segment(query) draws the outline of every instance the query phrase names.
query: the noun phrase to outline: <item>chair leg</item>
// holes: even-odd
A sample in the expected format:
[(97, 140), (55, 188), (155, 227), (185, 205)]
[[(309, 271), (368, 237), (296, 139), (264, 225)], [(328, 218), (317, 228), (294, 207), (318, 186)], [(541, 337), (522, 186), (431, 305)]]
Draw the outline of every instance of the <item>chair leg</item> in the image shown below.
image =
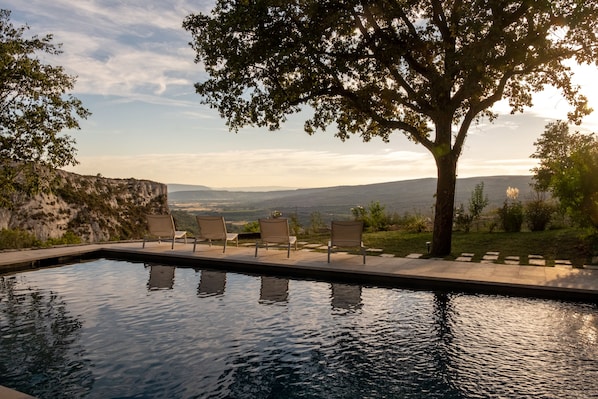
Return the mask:
[(287, 258), (290, 258), (290, 254), (291, 244), (289, 241), (288, 245)]
[(142, 243), (142, 248), (145, 248), (145, 245), (147, 237), (144, 237), (143, 244)]
[(226, 250), (227, 242), (226, 237), (224, 240), (223, 251), (224, 254)]
[(331, 247), (329, 244), (328, 249), (328, 263), (330, 263), (331, 253)]
[(363, 263), (365, 266), (366, 262), (366, 250), (363, 246), (362, 249), (363, 259)]
[(196, 251), (197, 237), (195, 237), (194, 242), (193, 248), (193, 252), (194, 252)]
[(259, 242), (256, 242), (255, 251), (255, 257), (257, 257), (258, 251)]

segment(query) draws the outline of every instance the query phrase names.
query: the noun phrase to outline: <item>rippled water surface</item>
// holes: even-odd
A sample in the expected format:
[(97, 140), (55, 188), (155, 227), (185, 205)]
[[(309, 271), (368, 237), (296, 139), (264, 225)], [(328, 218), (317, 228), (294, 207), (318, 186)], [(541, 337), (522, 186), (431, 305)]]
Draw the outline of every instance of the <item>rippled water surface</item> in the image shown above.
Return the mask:
[(530, 299), (438, 293), (297, 280), (109, 260), (91, 262), (0, 277), (0, 384), (43, 398), (582, 398), (598, 397), (598, 310), (596, 305)]

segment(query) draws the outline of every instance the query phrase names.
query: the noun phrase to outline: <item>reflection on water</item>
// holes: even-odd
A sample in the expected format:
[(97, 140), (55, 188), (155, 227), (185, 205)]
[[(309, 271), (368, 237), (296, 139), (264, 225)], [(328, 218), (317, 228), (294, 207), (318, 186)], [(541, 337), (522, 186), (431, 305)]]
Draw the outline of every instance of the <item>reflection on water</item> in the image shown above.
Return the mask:
[(332, 307), (341, 309), (352, 310), (359, 309), (361, 306), (361, 295), (362, 287), (358, 285), (354, 285), (337, 283), (332, 283), (331, 286), (332, 293), (331, 296), (331, 301)]
[(59, 294), (30, 285), (20, 276), (0, 276), (0, 384), (27, 392), (38, 393), (40, 398), (80, 398), (91, 390), (94, 379), (90, 370), (91, 365), (79, 340), (82, 323), (79, 318), (72, 315), (67, 308), (67, 304)]
[(218, 271), (202, 270), (201, 275), (200, 282), (198, 288), (198, 296), (214, 296), (223, 295), (225, 291), (226, 279), (226, 273)]
[(43, 398), (106, 398), (127, 397), (150, 398), (431, 398), (581, 398), (598, 396), (598, 310), (596, 305), (529, 299), (425, 292), (247, 275), (150, 264), (149, 271), (143, 265), (100, 259), (87, 264), (20, 273), (0, 279), (0, 383)]
[(150, 267), (150, 274), (148, 284), (148, 290), (163, 289), (172, 289), (174, 284), (175, 270), (176, 268), (173, 266), (157, 265), (145, 265)]
[(260, 303), (267, 303), (286, 302), (288, 298), (289, 280), (284, 278), (265, 276), (261, 276), (260, 299)]

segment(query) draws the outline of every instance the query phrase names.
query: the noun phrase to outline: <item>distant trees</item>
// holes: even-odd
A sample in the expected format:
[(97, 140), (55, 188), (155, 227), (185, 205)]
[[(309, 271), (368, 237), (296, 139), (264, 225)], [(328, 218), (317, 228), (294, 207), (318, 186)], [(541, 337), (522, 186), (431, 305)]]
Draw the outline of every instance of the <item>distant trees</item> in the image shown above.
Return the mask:
[(76, 164), (74, 141), (69, 135), (60, 133), (65, 129), (79, 129), (79, 118), (87, 118), (91, 113), (82, 106), (80, 100), (66, 93), (74, 88), (75, 78), (65, 73), (63, 67), (44, 64), (38, 54), (56, 55), (61, 53), (61, 45), (52, 43), (52, 34), (41, 37), (35, 36), (28, 38), (23, 37), (28, 26), (14, 27), (10, 21), (10, 10), (0, 10), (0, 207), (11, 206), (10, 196), (16, 192), (31, 194), (50, 187), (53, 169)]
[(598, 2), (573, 0), (533, 1), (498, 0), (494, 1), (465, 0), (461, 1), (421, 0), (416, 1), (360, 0), (269, 0), (253, 1), (217, 0), (210, 15), (200, 13), (189, 15), (183, 25), (191, 34), (197, 62), (202, 64), (209, 76), (205, 81), (195, 84), (203, 102), (217, 109), (232, 131), (248, 125), (276, 130), (305, 104), (312, 110), (304, 128), (310, 135), (334, 124), (336, 136), (344, 141), (355, 134), (367, 141), (377, 137), (389, 142), (391, 133), (399, 131), (431, 152), (437, 168), (436, 202), (431, 253), (436, 256), (448, 255), (451, 249), (457, 164), (470, 126), (482, 117), (496, 118), (491, 108), (498, 100), (507, 99), (514, 112), (520, 112), (532, 104), (532, 94), (549, 85), (559, 88), (573, 108), (569, 119), (577, 121), (590, 112), (586, 99), (571, 81), (570, 62), (593, 63), (598, 59)]
[(543, 191), (550, 191), (554, 197), (558, 199), (563, 210), (582, 225), (588, 225), (598, 229), (598, 137), (594, 134), (585, 135), (578, 132), (570, 133), (568, 124), (563, 121), (556, 121), (547, 125), (540, 139), (535, 142), (536, 150), (532, 157), (540, 160), (539, 166), (534, 169), (534, 176), (536, 188)]

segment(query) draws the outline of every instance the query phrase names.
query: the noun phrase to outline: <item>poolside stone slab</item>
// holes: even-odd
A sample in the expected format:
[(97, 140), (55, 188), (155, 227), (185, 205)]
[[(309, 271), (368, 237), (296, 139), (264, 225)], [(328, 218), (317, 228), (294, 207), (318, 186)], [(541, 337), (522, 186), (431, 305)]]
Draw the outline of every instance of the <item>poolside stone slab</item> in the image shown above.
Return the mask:
[(424, 255), (422, 254), (417, 253), (413, 253), (408, 255), (407, 254), (406, 258), (413, 259), (418, 259), (422, 257)]
[(367, 264), (363, 266), (361, 257), (357, 255), (344, 256), (335, 254), (331, 264), (327, 263), (326, 255), (313, 251), (292, 251), (289, 259), (285, 251), (260, 250), (259, 257), (254, 257), (254, 242), (247, 247), (228, 246), (225, 255), (220, 248), (192, 253), (193, 244), (177, 244), (172, 251), (170, 245), (160, 245), (152, 242), (143, 249), (141, 241), (135, 242), (93, 244), (21, 251), (6, 251), (0, 253), (0, 269), (4, 264), (7, 269), (17, 264), (28, 268), (43, 259), (63, 259), (85, 255), (101, 250), (106, 251), (112, 256), (157, 256), (170, 259), (178, 264), (182, 260), (195, 264), (203, 259), (218, 261), (224, 261), (223, 266), (228, 263), (248, 265), (273, 266), (279, 269), (287, 266), (301, 271), (314, 270), (329, 272), (362, 273), (381, 278), (387, 273), (389, 277), (406, 278), (422, 278), (428, 281), (439, 281), (456, 282), (460, 284), (487, 284), (498, 292), (515, 287), (522, 289), (532, 288), (530, 294), (535, 295), (534, 287), (546, 295), (562, 297), (586, 298), (593, 301), (598, 297), (598, 270), (589, 269), (590, 267), (598, 269), (598, 265), (588, 265), (586, 269), (570, 267), (540, 267), (525, 265), (509, 265), (490, 262), (486, 264), (457, 262), (440, 259), (414, 259), (422, 254), (412, 254), (409, 258), (403, 257), (388, 258), (380, 256), (368, 257)]
[(389, 254), (383, 253), (379, 256), (385, 258), (392, 258), (396, 256), (393, 254)]

